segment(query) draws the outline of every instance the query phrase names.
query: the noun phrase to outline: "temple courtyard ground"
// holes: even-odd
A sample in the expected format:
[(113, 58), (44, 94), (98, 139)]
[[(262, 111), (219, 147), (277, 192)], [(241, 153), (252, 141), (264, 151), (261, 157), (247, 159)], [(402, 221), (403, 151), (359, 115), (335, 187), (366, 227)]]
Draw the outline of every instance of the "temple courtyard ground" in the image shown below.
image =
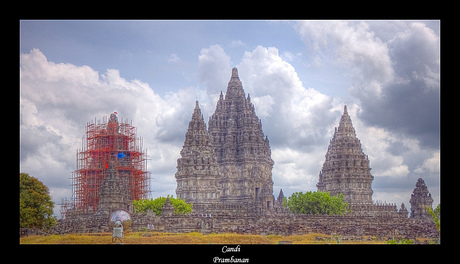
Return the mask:
[[(124, 244), (337, 244), (337, 237), (339, 240), (339, 244), (386, 244), (389, 238), (381, 238), (365, 236), (353, 238), (347, 237), (339, 237), (323, 234), (313, 233), (302, 235), (283, 236), (279, 235), (253, 235), (229, 233), (219, 234), (185, 233), (171, 233), (149, 232), (130, 232), (125, 234), (124, 239)], [(112, 233), (92, 233), (90, 234), (70, 234), (58, 235), (36, 236), (31, 236), (20, 238), (20, 244), (112, 244)], [(430, 243), (420, 238), (417, 242), (422, 243)]]

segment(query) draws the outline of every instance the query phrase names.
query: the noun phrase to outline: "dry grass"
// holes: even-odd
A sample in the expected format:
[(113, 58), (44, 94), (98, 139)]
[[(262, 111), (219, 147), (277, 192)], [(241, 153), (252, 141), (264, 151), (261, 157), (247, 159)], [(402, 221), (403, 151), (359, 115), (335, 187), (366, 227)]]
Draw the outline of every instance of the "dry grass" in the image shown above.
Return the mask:
[[(293, 244), (333, 244), (337, 243), (329, 235), (313, 233), (302, 235), (283, 236), (279, 235), (246, 235), (230, 233), (218, 234), (203, 234), (195, 232), (191, 233), (171, 233), (149, 232), (133, 232), (125, 234), (124, 244), (277, 244), (281, 241), (292, 241)], [(111, 244), (111, 233), (98, 233), (96, 234), (67, 234), (63, 235), (33, 236), (25, 237), (20, 239), (20, 244)], [(341, 241), (340, 244), (364, 244), (387, 243), (384, 241), (374, 241)], [(315, 241), (315, 237), (320, 237), (331, 238), (331, 240), (319, 241)]]

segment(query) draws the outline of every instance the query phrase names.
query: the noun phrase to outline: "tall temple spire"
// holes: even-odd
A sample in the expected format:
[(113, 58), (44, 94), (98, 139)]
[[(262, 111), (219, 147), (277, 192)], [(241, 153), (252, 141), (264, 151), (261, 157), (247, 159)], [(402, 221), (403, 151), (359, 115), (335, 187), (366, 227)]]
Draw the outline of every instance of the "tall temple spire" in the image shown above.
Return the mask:
[(345, 104), (343, 113), (340, 120), (339, 126), (336, 130), (330, 143), (326, 155), (326, 159), (319, 174), (318, 191), (328, 191), (333, 196), (342, 193), (346, 201), (352, 205), (359, 204), (372, 204), (372, 196), (373, 192), (371, 186), (374, 177), (370, 173), (369, 161), (367, 156), (363, 153), (360, 141), (357, 137)]
[(209, 120), (208, 125), (208, 130), (213, 141), (213, 145), (218, 164), (222, 171), (221, 186), (223, 186), (221, 200), (226, 203), (257, 202), (258, 206), (262, 205), (266, 208), (272, 208), (274, 203), (272, 173), (271, 171), (274, 163), (271, 157), (271, 152), (268, 139), (267, 140), (262, 130), (262, 125), (255, 112), (254, 106), (251, 102), (250, 96), (246, 97), (242, 84), (239, 78), (236, 66), (232, 71), (224, 99), (220, 95), (215, 111)]
[(186, 133), (183, 147), (180, 153), (182, 157), (177, 160), (177, 171), (175, 175), (177, 183), (176, 193), (177, 197), (196, 204), (207, 204), (219, 201), (220, 191), (217, 183), (220, 177), (219, 171), (213, 149), (211, 139), (207, 131), (199, 105), (197, 100), (188, 129)]
[(206, 125), (204, 122), (203, 116), (200, 109), (198, 101), (196, 101), (196, 103), (193, 114), (192, 115), (192, 119), (189, 123), (189, 129), (187, 132), (187, 133), (191, 133), (200, 132), (202, 133), (206, 131)]

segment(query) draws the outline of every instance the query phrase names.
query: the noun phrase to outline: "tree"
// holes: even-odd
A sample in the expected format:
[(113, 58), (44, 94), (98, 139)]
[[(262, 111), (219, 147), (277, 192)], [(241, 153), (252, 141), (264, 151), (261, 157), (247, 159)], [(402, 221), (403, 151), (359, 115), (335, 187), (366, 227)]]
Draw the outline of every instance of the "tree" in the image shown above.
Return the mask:
[(426, 206), (426, 208), (428, 212), (431, 216), (432, 217), (438, 231), (440, 231), (440, 204), (438, 204), (434, 211), (428, 206)]
[(285, 206), (292, 212), (302, 214), (320, 214), (339, 215), (343, 214), (347, 212), (348, 204), (343, 202), (344, 194), (340, 194), (337, 196), (330, 196), (329, 192), (312, 192), (310, 191), (305, 193), (300, 192), (296, 192), (291, 195), (288, 199), (286, 198), (284, 199), (283, 204)]
[[(134, 200), (133, 203), (135, 213), (143, 212), (147, 212), (147, 210), (152, 210), (155, 215), (160, 216), (163, 211), (163, 207), (166, 202), (167, 198), (163, 197), (159, 197), (155, 199), (146, 199)], [(186, 203), (184, 199), (179, 199), (168, 196), (171, 203), (174, 208), (174, 214), (186, 214), (192, 212), (192, 208), (193, 204), (191, 203)]]
[(440, 213), (440, 202), (436, 208), (435, 208), (434, 212), (439, 219), (441, 218)]
[(53, 215), (54, 202), (51, 201), (51, 197), (49, 194), (49, 189), (42, 182), (26, 173), (20, 173), (20, 228), (36, 228), (48, 230), (52, 226), (56, 224), (56, 219)]

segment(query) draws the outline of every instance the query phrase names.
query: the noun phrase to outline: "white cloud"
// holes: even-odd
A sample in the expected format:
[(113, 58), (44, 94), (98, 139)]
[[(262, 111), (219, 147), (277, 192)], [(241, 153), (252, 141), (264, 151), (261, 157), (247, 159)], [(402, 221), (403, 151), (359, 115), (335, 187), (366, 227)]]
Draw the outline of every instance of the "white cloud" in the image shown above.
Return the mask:
[(230, 43), (230, 47), (234, 48), (244, 46), (245, 44), (243, 41), (239, 40), (234, 40)]
[[(305, 89), (293, 66), (281, 58), (278, 51), (275, 47), (266, 47), (258, 46), (251, 52), (245, 52), (241, 62), (238, 66), (240, 78), (246, 93), (250, 93), (258, 115), (266, 117), (262, 121), (264, 131), (269, 137), (272, 146), (278, 146), (301, 147), (308, 151), (310, 144), (319, 144), (327, 142), (324, 133), (336, 118), (338, 112), (331, 111), (332, 107), (332, 98), (319, 92), (312, 88)], [(262, 104), (269, 100), (269, 106)]]
[(178, 55), (174, 53), (173, 53), (168, 60), (169, 63), (176, 63), (180, 61), (180, 59)]
[(409, 173), (410, 172), (407, 165), (401, 164), (400, 165), (396, 165), (392, 166), (382, 174), (378, 175), (380, 176), (397, 177), (406, 177)]
[(293, 53), (292, 55), (292, 53), (288, 51), (284, 51), (281, 56), (284, 59), (282, 60), (288, 61), (292, 61), (294, 58), (295, 57)]
[(424, 173), (430, 173), (439, 174), (440, 172), (440, 151), (437, 151), (433, 153), (432, 157), (431, 157), (427, 159), (423, 162), (422, 166), (418, 166), (417, 169), (414, 170), (415, 173), (423, 174)]
[(364, 89), (370, 93), (369, 96), (380, 96), (382, 83), (387, 82), (393, 78), (393, 69), (391, 65), (391, 61), (386, 43), (382, 42), (369, 28), (368, 24), (364, 22), (357, 23), (353, 23), (346, 21), (299, 21), (297, 25), (297, 29), (309, 49), (319, 53), (324, 58), (332, 57), (335, 62), (345, 67), (351, 67), (351, 73), (353, 80), (353, 86), (350, 88), (353, 93), (357, 93)]
[(42, 124), (37, 118), (36, 115), (38, 111), (35, 105), (31, 102), (25, 99), (21, 98), (20, 99), (20, 105), (21, 109), (20, 114), (21, 112), (20, 119), (20, 123), (23, 124), (27, 124), (30, 126), (34, 127), (38, 126)]
[[(48, 62), (44, 54), (38, 49), (33, 49), (29, 54), (21, 54), (21, 80), (28, 78), (33, 78), (52, 83), (63, 81), (67, 83), (72, 83), (84, 86), (90, 86), (96, 84), (98, 81), (98, 73), (88, 66), (83, 66), (79, 67), (71, 64), (60, 63), (59, 65), (52, 62)], [(46, 95), (50, 96), (51, 102), (55, 102), (56, 98), (53, 93), (47, 93)]]
[(390, 48), (389, 53), (394, 59), (394, 67), (398, 69), (399, 80), (397, 81), (407, 83), (412, 79), (421, 80), (425, 83), (423, 89), (439, 89), (440, 74), (439, 70), (440, 64), (440, 59), (439, 55), (440, 49), (440, 40), (438, 35), (424, 24), (419, 22), (414, 22), (405, 30), (396, 34), (394, 38), (388, 42)]
[[(440, 90), (440, 39), (438, 34), (424, 23), (419, 22), (407, 23), (391, 23), (391, 30), (385, 33), (383, 28), (390, 28), (390, 23), (384, 23), (370, 22), (372, 27), (366, 22), (340, 21), (299, 21), (296, 27), (307, 48), (307, 53), (319, 53), (324, 65), (338, 65), (349, 68), (352, 84), (349, 89), (350, 93), (360, 100), (363, 110), (359, 117), (369, 125), (376, 126), (401, 134), (406, 134), (416, 138), (426, 147), (439, 148)], [(385, 41), (381, 40), (372, 29), (376, 29)], [(393, 37), (388, 37), (388, 32), (392, 32)]]
[(272, 158), (275, 162), (273, 170), (273, 178), (275, 187), (282, 188), (285, 194), (289, 195), (293, 192), (299, 191), (316, 190), (316, 184), (318, 181), (319, 172), (324, 161), (324, 151), (321, 147), (317, 147), (309, 152), (306, 152), (292, 148), (286, 147), (277, 147), (272, 149)]
[(200, 83), (206, 83), (207, 93), (211, 95), (217, 95), (217, 99), (220, 91), (225, 91), (229, 78), (229, 72), (231, 72), (230, 56), (226, 54), (223, 48), (219, 45), (212, 45), (207, 48), (201, 49), (200, 54), (198, 58), (198, 79)]
[(274, 107), (272, 107), (275, 102), (272, 96), (268, 95), (265, 95), (265, 96), (253, 98), (252, 102), (257, 110), (257, 111), (259, 118), (265, 118), (271, 115), (273, 108)]
[(284, 60), (288, 62), (291, 62), (298, 58), (299, 58), (303, 55), (300, 52), (296, 54), (291, 53), (293, 52), (288, 51), (284, 51), (283, 53), (282, 51), (281, 58)]

